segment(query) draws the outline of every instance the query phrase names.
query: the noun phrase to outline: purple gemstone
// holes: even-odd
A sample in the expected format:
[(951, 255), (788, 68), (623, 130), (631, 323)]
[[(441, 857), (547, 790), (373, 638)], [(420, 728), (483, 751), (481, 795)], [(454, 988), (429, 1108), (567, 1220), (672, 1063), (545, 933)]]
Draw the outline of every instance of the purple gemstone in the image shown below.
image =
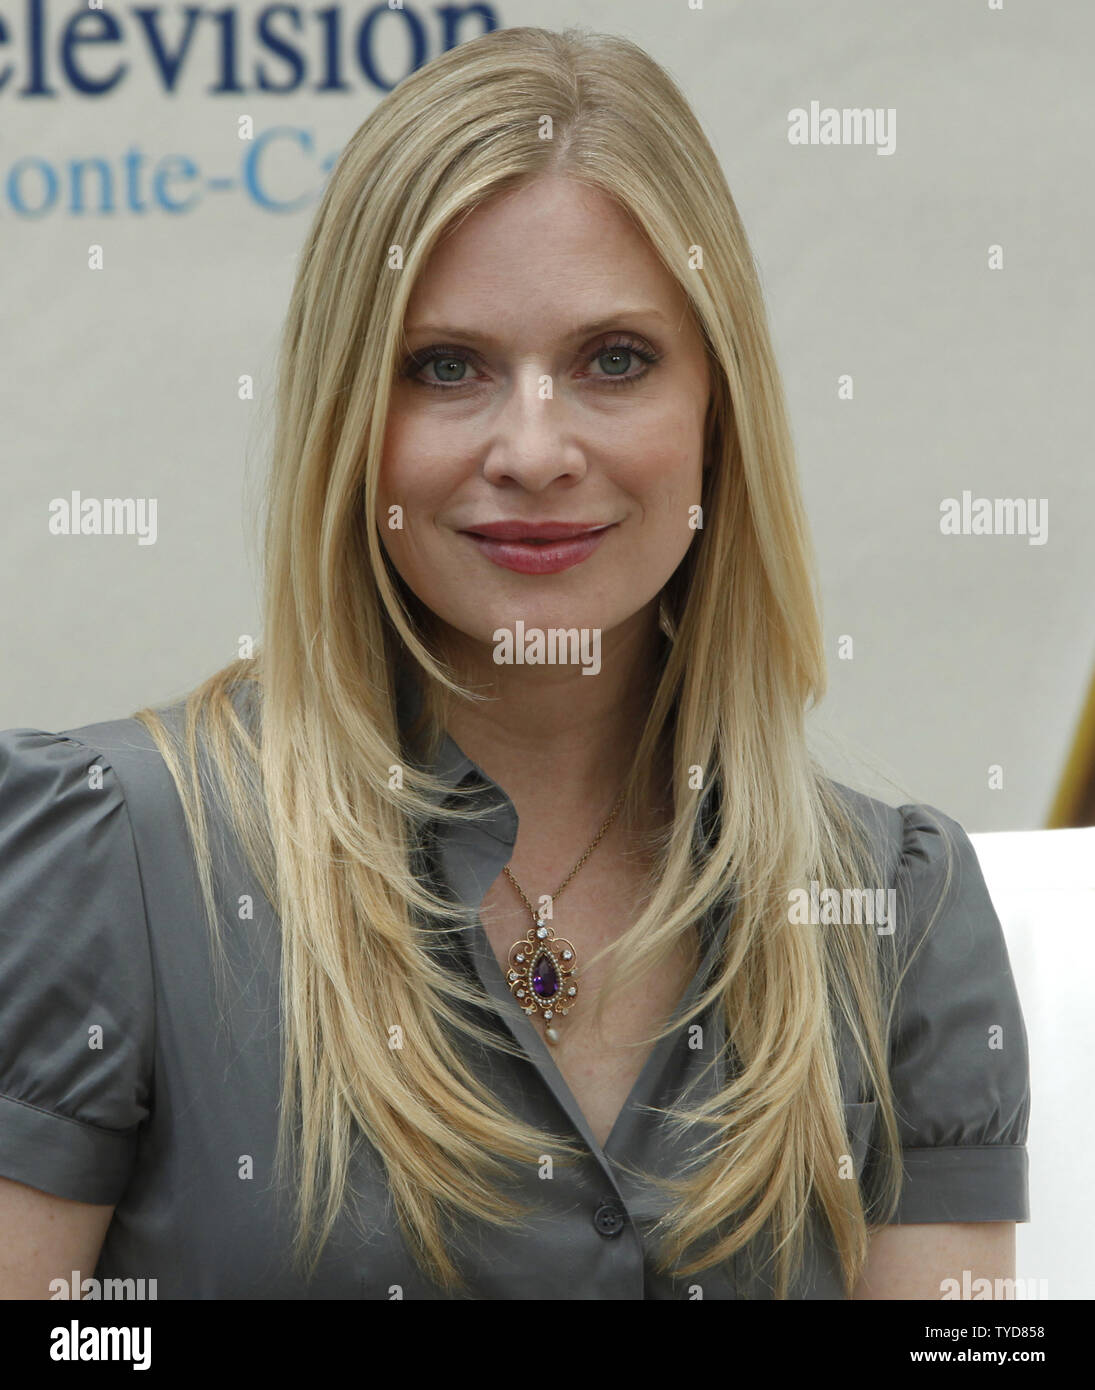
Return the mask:
[(559, 986), (558, 975), (550, 956), (542, 953), (536, 960), (532, 975), (532, 985), (536, 994), (541, 997), (550, 997), (557, 993)]

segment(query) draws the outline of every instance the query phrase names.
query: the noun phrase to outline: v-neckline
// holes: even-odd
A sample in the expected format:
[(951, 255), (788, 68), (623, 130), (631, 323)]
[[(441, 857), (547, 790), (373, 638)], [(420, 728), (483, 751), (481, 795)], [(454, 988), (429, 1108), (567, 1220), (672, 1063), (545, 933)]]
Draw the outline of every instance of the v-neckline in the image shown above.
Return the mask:
[[(515, 1040), (523, 1049), (590, 1149), (604, 1161), (609, 1161), (612, 1151), (628, 1149), (622, 1131), (654, 1089), (654, 1080), (661, 1071), (677, 1038), (675, 1031), (668, 1032), (655, 1043), (614, 1120), (604, 1144), (598, 1142), (586, 1116), (544, 1040), (512, 995), (477, 910), (471, 926), (471, 954), (482, 987), (500, 1006), (501, 1016)], [(701, 950), (701, 961), (671, 1016), (673, 1023), (678, 1022), (699, 991), (715, 953), (724, 938), (726, 923), (724, 919)]]

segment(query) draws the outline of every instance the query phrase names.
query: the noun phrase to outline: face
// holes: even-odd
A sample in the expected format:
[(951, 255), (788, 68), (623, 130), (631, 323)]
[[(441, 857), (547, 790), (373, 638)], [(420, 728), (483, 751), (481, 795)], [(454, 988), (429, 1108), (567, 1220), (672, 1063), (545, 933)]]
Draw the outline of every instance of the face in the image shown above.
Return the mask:
[[(641, 233), (607, 196), (573, 181), (551, 175), (480, 205), (436, 247), (411, 296), (405, 327), (410, 354), (393, 389), (379, 483), (379, 529), (390, 559), (408, 586), (442, 623), (442, 636), (462, 648), (493, 643), (497, 629), (575, 627), (611, 632), (657, 620), (657, 597), (694, 540), (688, 509), (700, 501), (705, 417), (711, 390), (707, 359), (685, 295)], [(402, 509), (402, 528), (388, 525), (393, 505)]]

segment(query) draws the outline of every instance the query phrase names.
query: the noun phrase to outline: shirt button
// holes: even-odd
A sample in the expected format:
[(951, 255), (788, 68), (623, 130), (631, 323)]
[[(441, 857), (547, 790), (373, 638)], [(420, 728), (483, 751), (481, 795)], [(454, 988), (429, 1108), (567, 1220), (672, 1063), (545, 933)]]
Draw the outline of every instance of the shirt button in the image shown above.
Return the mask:
[(593, 1223), (597, 1231), (602, 1235), (608, 1237), (615, 1237), (623, 1230), (626, 1220), (625, 1215), (617, 1203), (610, 1201), (604, 1201), (596, 1210), (593, 1217)]

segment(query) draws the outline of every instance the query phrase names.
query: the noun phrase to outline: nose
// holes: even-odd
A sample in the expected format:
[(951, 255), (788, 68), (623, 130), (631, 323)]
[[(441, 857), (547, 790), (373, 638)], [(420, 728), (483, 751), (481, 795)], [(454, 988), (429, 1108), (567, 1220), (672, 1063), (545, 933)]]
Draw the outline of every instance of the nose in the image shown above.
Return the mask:
[(562, 399), (549, 394), (552, 379), (531, 366), (527, 371), (518, 373), (504, 403), (493, 419), (483, 470), (488, 481), (497, 485), (515, 484), (534, 492), (545, 490), (557, 482), (576, 483), (586, 475), (585, 454), (567, 426), (568, 410)]

